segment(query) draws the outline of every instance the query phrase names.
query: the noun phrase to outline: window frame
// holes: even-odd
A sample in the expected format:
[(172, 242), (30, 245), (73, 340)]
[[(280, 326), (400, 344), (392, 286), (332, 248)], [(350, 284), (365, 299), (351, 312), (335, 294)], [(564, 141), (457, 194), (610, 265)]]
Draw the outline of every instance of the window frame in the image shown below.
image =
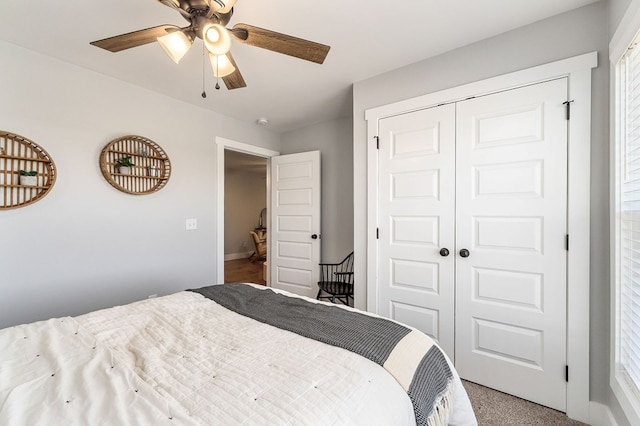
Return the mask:
[(621, 63), (628, 49), (640, 34), (640, 2), (634, 1), (630, 6), (611, 40), (609, 51), (611, 83), (610, 89), (611, 109), (610, 118), (611, 122), (610, 167), (610, 233), (611, 311), (610, 366), (610, 384), (612, 391), (628, 420), (632, 424), (640, 424), (640, 386), (629, 383), (627, 376), (620, 364), (620, 358), (621, 302), (621, 270), (622, 266), (621, 257), (622, 248), (621, 229), (621, 182), (620, 173), (624, 171), (624, 164), (626, 141), (625, 117), (626, 113), (626, 93), (621, 83), (623, 71)]

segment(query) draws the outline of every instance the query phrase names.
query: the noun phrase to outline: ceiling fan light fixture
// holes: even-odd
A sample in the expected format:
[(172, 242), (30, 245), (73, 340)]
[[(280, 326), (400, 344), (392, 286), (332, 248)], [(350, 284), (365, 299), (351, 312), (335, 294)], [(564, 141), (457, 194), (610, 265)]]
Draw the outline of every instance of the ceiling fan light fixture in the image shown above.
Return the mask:
[(226, 55), (219, 55), (217, 56), (210, 53), (209, 56), (210, 61), (214, 76), (217, 77), (225, 77), (233, 73), (236, 69), (235, 67)]
[(192, 44), (191, 38), (181, 31), (175, 31), (159, 37), (158, 36), (157, 40), (169, 57), (177, 64), (188, 51)]
[(226, 28), (219, 24), (210, 23), (203, 28), (202, 38), (205, 46), (210, 53), (217, 56), (224, 55), (229, 52), (231, 45), (231, 36)]
[(209, 8), (213, 13), (220, 13), (224, 14), (229, 13), (235, 4), (237, 0), (205, 0), (205, 2)]
[(179, 8), (180, 6), (180, 2), (177, 0), (159, 0), (161, 3), (173, 8)]
[(221, 2), (225, 5), (217, 12), (224, 13), (228, 13), (233, 7), (236, 1), (237, 0), (226, 0)]

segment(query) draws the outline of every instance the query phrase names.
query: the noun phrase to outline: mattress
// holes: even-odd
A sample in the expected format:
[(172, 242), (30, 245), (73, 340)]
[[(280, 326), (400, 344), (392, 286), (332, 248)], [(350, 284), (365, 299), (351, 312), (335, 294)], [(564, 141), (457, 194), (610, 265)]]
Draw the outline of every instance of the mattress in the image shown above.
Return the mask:
[[(82, 316), (59, 318), (0, 330), (0, 425), (256, 425), (279, 424), (296, 425), (412, 425), (416, 423), (413, 406), (406, 392), (394, 377), (380, 365), (353, 352), (257, 321), (228, 309), (197, 293), (186, 291), (175, 294), (93, 312)], [(451, 365), (455, 385), (454, 398), (448, 418), (449, 425), (476, 425), (475, 415), (459, 378)], [(302, 297), (265, 288), (296, 298)], [(302, 298), (311, 303), (328, 303)]]

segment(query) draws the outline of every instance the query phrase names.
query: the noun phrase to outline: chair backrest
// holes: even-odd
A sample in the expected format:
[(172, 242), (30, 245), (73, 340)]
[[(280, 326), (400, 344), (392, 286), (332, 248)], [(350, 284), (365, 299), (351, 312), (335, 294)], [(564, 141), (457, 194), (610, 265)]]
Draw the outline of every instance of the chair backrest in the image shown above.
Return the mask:
[(261, 240), (255, 231), (250, 231), (250, 233), (253, 239), (255, 248), (255, 251), (258, 256), (261, 256), (266, 255), (267, 248), (266, 244), (266, 240)]
[(320, 282), (340, 282), (353, 284), (353, 276), (354, 252), (352, 252), (344, 258), (340, 263), (320, 263)]

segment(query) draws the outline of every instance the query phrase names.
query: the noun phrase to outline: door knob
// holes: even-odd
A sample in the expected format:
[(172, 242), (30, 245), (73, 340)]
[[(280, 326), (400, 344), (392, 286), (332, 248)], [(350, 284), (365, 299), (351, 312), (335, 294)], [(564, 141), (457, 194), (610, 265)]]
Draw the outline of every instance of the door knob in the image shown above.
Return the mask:
[(461, 257), (466, 258), (467, 256), (468, 258), (470, 254), (469, 250), (465, 249), (461, 249), (459, 253)]
[(311, 238), (315, 240), (316, 239), (318, 239), (318, 235), (317, 234), (313, 234), (312, 233)]
[(448, 249), (446, 248), (442, 248), (440, 251), (440, 255), (444, 257), (448, 256), (450, 253)]

